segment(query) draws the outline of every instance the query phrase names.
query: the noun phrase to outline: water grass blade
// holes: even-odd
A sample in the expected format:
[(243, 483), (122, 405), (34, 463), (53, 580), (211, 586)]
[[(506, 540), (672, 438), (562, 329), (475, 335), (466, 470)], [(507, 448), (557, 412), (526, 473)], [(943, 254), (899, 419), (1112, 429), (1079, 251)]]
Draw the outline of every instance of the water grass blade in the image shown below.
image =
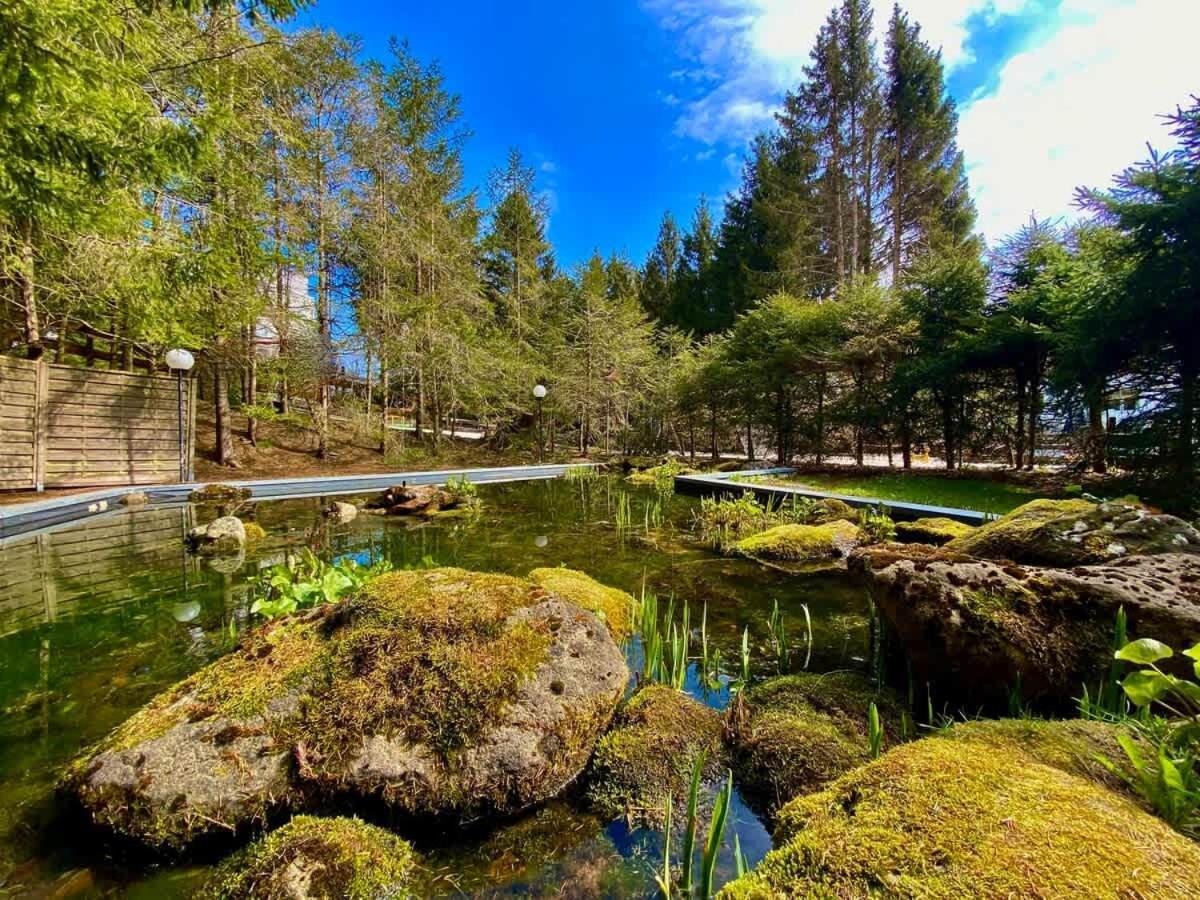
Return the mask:
[(729, 772), (724, 787), (718, 795), (715, 802), (707, 840), (703, 849), (700, 891), (700, 896), (706, 900), (713, 896), (713, 883), (717, 859), (722, 844), (732, 798), (733, 782), (732, 772)]

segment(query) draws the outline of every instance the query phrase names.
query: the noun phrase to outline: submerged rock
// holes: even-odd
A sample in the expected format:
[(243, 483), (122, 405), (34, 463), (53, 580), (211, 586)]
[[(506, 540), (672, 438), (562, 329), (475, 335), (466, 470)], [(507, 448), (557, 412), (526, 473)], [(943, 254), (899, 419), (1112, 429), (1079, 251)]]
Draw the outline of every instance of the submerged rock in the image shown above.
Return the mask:
[(369, 796), (410, 815), (464, 820), (514, 813), (558, 794), (582, 771), (622, 695), (628, 675), (621, 652), (597, 617), (523, 579), (448, 569), (385, 574), (342, 603), (274, 622), (250, 634), (237, 650), (158, 697), (73, 767), (65, 785), (98, 824), (154, 847), (179, 849), (208, 834), (232, 832), (261, 821), (276, 808), (305, 809), (311, 801)]
[(946, 544), (953, 540), (971, 535), (977, 527), (945, 517), (927, 517), (909, 521), (897, 521), (895, 527), (897, 540), (903, 543), (918, 543), (939, 546)]
[(742, 555), (755, 559), (773, 561), (798, 562), (829, 560), (843, 558), (864, 541), (864, 536), (856, 525), (841, 519), (819, 525), (786, 524), (777, 526), (738, 541), (735, 545), (735, 550)]
[(377, 898), (415, 896), (410, 888), (417, 868), (411, 845), (388, 831), (357, 819), (298, 816), (222, 863), (198, 894), (202, 900), (238, 900), (251, 897), (261, 900), (373, 900)]
[(1139, 505), (1117, 501), (1098, 504), (1082, 499), (1044, 500), (1027, 503), (1004, 516), (950, 542), (948, 548), (974, 557), (1012, 561), (1023, 564), (1065, 567), (1100, 563), (1134, 555), (1173, 553), (1200, 553), (1200, 532), (1182, 520), (1170, 515), (1154, 514)]
[(818, 675), (807, 673), (774, 678), (750, 688), (728, 713), (730, 740), (734, 749), (734, 765), (741, 789), (770, 815), (791, 798), (823, 788), (828, 782), (870, 759), (868, 716), (869, 704), (875, 701), (886, 733), (885, 745), (894, 742), (900, 726), (901, 708), (889, 691), (877, 691), (866, 676), (855, 672), (836, 672)]
[(356, 519), (358, 512), (357, 507), (350, 503), (339, 501), (333, 501), (323, 509), (323, 516), (333, 524), (346, 524)]
[(187, 541), (190, 548), (195, 552), (204, 556), (235, 556), (246, 547), (247, 539), (247, 531), (244, 523), (235, 516), (222, 516), (207, 524), (194, 527), (188, 532)]
[(1200, 847), (1124, 797), (1056, 765), (1047, 765), (1015, 739), (979, 735), (973, 740), (932, 737), (897, 747), (877, 760), (838, 779), (824, 791), (791, 801), (781, 812), (773, 849), (752, 872), (723, 889), (722, 898), (908, 896), (939, 898), (978, 897), (1143, 897), (1188, 898), (1200, 895)]
[(947, 550), (896, 545), (858, 550), (850, 560), (850, 570), (866, 580), (878, 609), (902, 642), (917, 682), (931, 681), (944, 687), (942, 692), (973, 701), (1006, 703), (1011, 691), (1020, 688), (1021, 696), (1067, 703), (1103, 674), (1111, 654), (1112, 628), (1117, 609), (1125, 607), (1131, 635), (1187, 646), (1200, 640), (1200, 556), (1186, 554), (1128, 557), (1109, 564), (1061, 569), (1027, 567), (967, 557)]
[(528, 578), (561, 599), (594, 613), (607, 625), (615, 640), (621, 641), (632, 635), (632, 622), (635, 600), (628, 592), (602, 584), (584, 573), (562, 567), (552, 568), (538, 568), (529, 573)]
[(587, 797), (598, 813), (609, 820), (623, 817), (634, 824), (657, 826), (663, 821), (668, 797), (678, 810), (685, 809), (694, 765), (699, 754), (704, 753), (703, 778), (708, 785), (718, 780), (725, 770), (722, 721), (719, 712), (668, 686), (653, 684), (641, 688), (621, 710), (614, 726), (599, 743), (589, 771)]

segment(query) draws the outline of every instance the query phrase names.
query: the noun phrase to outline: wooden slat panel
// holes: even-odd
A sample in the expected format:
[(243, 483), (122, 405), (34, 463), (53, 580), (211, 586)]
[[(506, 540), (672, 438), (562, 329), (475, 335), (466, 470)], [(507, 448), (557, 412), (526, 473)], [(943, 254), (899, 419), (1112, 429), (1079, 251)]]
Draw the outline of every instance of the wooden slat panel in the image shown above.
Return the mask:
[(134, 399), (142, 398), (163, 401), (177, 400), (177, 390), (174, 386), (163, 388), (139, 385), (118, 386), (114, 385), (104, 385), (98, 386), (85, 383), (57, 383), (52, 380), (49, 384), (50, 397), (54, 399), (63, 397), (84, 395), (95, 400)]

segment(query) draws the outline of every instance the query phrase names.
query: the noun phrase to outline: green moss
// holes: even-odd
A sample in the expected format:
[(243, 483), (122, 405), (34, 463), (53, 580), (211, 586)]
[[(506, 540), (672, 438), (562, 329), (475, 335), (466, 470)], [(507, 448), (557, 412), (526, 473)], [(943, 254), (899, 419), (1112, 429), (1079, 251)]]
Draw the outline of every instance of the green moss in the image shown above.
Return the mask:
[(1021, 719), (979, 720), (957, 724), (945, 734), (952, 739), (986, 744), (993, 747), (1010, 746), (1026, 753), (1041, 763), (1087, 779), (1108, 788), (1135, 797), (1127, 783), (1102, 762), (1101, 757), (1118, 764), (1126, 757), (1116, 738), (1122, 733), (1136, 739), (1135, 733), (1121, 725), (1079, 719), (1061, 720)]
[(252, 897), (258, 900), (291, 900), (296, 897), (362, 900), (389, 897), (412, 896), (409, 886), (418, 867), (410, 845), (384, 829), (354, 819), (299, 816), (225, 861), (215, 872), (198, 896), (204, 900), (221, 900)]
[(73, 764), (72, 772), (82, 772), (99, 752), (124, 750), (161, 736), (178, 724), (221, 716), (237, 721), (251, 720), (266, 714), (270, 703), (305, 685), (318, 665), (322, 644), (317, 626), (320, 616), (311, 616), (276, 621), (247, 633), (236, 651), (212, 663), (156, 697)]
[(787, 524), (778, 526), (738, 541), (734, 547), (738, 553), (756, 559), (790, 561), (804, 561), (836, 558), (845, 555), (863, 539), (857, 526), (840, 519), (822, 525)]
[(747, 690), (741, 703), (730, 707), (729, 729), (735, 748), (735, 764), (741, 788), (769, 812), (798, 795), (817, 790), (833, 779), (869, 759), (867, 716), (870, 702), (876, 702), (889, 742), (894, 742), (902, 710), (890, 692), (877, 692), (865, 676), (848, 671), (823, 674), (802, 674), (774, 678)]
[(781, 811), (775, 848), (749, 875), (725, 887), (722, 898), (797, 896), (958, 898), (963, 897), (1192, 897), (1200, 895), (1200, 847), (1118, 794), (1061, 769), (1041, 763), (1016, 743), (934, 737), (898, 747), (877, 760), (840, 778), (822, 792), (794, 800)]
[(564, 600), (594, 613), (606, 623), (614, 639), (619, 642), (629, 637), (632, 632), (632, 620), (635, 601), (629, 593), (603, 584), (575, 569), (560, 568), (539, 568), (530, 572), (528, 576), (531, 581)]
[(662, 821), (668, 796), (678, 805), (686, 801), (692, 772), (698, 754), (705, 753), (705, 781), (716, 780), (723, 769), (723, 725), (718, 712), (665, 685), (648, 685), (633, 696), (619, 714), (615, 727), (601, 739), (596, 751), (588, 778), (588, 798), (598, 812), (607, 819), (623, 817), (636, 824), (658, 825)]
[(267, 534), (264, 528), (256, 522), (252, 521), (243, 522), (247, 544), (250, 545), (256, 544), (266, 538)]
[(1093, 520), (1100, 507), (1089, 501), (1081, 499), (1054, 500), (1040, 499), (1023, 505), (1004, 516), (952, 540), (946, 545), (948, 549), (981, 558), (1008, 559), (1031, 564), (1054, 565), (1084, 564), (1101, 560), (1100, 551), (1110, 542), (1110, 538), (1094, 531), (1084, 535), (1075, 531), (1075, 522)]
[(857, 522), (857, 513), (850, 505), (843, 501), (834, 498), (817, 501), (812, 512), (812, 517), (808, 524), (824, 524), (840, 520), (852, 522)]
[(675, 460), (670, 460), (664, 463), (648, 468), (632, 471), (625, 479), (631, 484), (643, 486), (664, 486), (673, 481), (676, 475), (691, 473), (697, 471)]
[(975, 527), (946, 517), (928, 517), (906, 522), (896, 522), (895, 527), (898, 541), (909, 543), (919, 543), (940, 546), (958, 538), (967, 536), (975, 531)]
[(403, 735), (409, 742), (425, 744), (445, 757), (468, 743), (498, 719), (518, 688), (545, 659), (552, 638), (543, 623), (508, 620), (516, 610), (537, 603), (536, 589), (527, 580), (455, 569), (392, 572), (369, 583), (358, 596), (344, 603), (328, 654), (326, 676), (298, 726), (298, 735), (328, 760), (335, 761), (354, 748), (345, 736), (360, 733)]

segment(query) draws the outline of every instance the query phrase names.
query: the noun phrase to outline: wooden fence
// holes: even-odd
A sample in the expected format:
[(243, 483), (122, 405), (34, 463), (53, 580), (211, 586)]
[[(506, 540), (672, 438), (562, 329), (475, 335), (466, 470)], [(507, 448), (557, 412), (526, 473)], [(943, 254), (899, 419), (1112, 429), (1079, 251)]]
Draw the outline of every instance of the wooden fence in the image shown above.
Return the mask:
[(181, 454), (190, 479), (194, 446), (195, 381), (190, 379), (184, 387), (183, 410), (184, 428), (182, 454), (179, 437), (178, 385), (173, 377), (116, 371), (103, 371), (0, 356), (0, 489), (154, 484), (179, 480)]

